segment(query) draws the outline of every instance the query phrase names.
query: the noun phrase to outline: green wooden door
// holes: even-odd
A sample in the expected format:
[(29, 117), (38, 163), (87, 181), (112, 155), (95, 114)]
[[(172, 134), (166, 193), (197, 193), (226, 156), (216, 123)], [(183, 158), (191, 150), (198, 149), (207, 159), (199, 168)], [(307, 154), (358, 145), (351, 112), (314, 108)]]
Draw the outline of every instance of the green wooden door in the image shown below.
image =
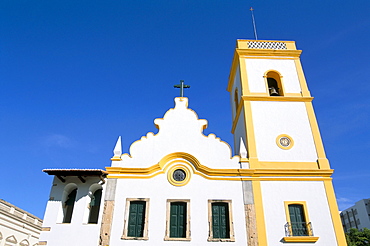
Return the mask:
[(213, 238), (230, 238), (229, 214), (228, 203), (224, 203), (221, 202), (217, 203), (212, 203), (212, 224)]
[(293, 236), (308, 236), (308, 234), (306, 222), (303, 209), (303, 206), (298, 204), (293, 204), (289, 205), (289, 211), (291, 223), (291, 227)]
[(133, 201), (131, 202), (130, 203), (129, 215), (128, 228), (128, 232), (127, 236), (130, 237), (143, 237), (144, 226), (145, 222), (145, 212), (146, 202), (144, 201)]
[(187, 218), (186, 209), (186, 205), (188, 205), (184, 202), (172, 202), (170, 206), (170, 237), (173, 238), (186, 238), (186, 216)]

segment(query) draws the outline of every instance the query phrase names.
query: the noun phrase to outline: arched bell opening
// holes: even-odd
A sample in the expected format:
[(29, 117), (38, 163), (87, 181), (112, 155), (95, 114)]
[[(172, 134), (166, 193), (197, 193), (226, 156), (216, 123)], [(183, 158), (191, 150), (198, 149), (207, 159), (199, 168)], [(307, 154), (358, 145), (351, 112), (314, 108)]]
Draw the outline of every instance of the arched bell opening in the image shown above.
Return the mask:
[(282, 82), (282, 76), (276, 71), (269, 71), (265, 74), (264, 78), (265, 77), (267, 81), (267, 86), (269, 95), (272, 96), (284, 96), (284, 92)]

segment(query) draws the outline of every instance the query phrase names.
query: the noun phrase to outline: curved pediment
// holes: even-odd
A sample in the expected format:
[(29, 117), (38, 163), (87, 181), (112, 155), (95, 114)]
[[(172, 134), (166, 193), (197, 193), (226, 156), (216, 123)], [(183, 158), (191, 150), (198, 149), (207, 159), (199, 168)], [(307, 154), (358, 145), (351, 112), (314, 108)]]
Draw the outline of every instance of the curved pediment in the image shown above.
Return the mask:
[(120, 152), (115, 149), (115, 156), (112, 163), (112, 167), (147, 167), (157, 163), (165, 156), (174, 153), (179, 152), (188, 153), (196, 158), (202, 165), (214, 168), (239, 168), (239, 156), (231, 156), (231, 148), (226, 142), (222, 141), (214, 134), (204, 135), (203, 131), (207, 126), (207, 120), (198, 118), (197, 114), (192, 110), (188, 108), (188, 98), (178, 96), (175, 100), (175, 108), (168, 109), (163, 118), (155, 119), (154, 123), (159, 130), (157, 134), (150, 132), (145, 136), (131, 145), (129, 152), (120, 156), (116, 156)]

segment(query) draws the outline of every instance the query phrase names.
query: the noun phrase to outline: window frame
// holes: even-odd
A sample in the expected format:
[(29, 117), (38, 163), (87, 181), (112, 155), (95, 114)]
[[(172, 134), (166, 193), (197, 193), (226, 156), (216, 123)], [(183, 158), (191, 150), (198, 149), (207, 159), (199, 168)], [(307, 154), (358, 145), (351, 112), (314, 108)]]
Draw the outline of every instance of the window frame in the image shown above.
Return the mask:
[(283, 76), (278, 71), (274, 70), (270, 70), (266, 71), (263, 77), (264, 77), (266, 89), (267, 91), (267, 95), (270, 96), (271, 96), (269, 90), (268, 82), (268, 78), (273, 78), (277, 83), (278, 88), (276, 89), (280, 90), (278, 92), (279, 96), (283, 97), (286, 94), (285, 91), (283, 80)]
[[(166, 206), (166, 231), (164, 240), (167, 241), (189, 241), (191, 240), (190, 229), (190, 199), (167, 199)], [(186, 204), (186, 237), (182, 238), (180, 238), (170, 237), (170, 222), (171, 216), (170, 212), (171, 208), (171, 203), (175, 203), (178, 202), (182, 202)]]
[(315, 237), (312, 235), (314, 234), (309, 232), (309, 228), (307, 226), (308, 223), (311, 222), (308, 215), (308, 211), (306, 201), (284, 201), (284, 204), (286, 216), (286, 220), (289, 225), (291, 225), (291, 221), (289, 209), (289, 205), (301, 205), (303, 210), (303, 213), (305, 217), (305, 221), (308, 232), (308, 235), (304, 236), (293, 235), (292, 229), (292, 225), (289, 227), (290, 236), (283, 237), (284, 241), (287, 242), (316, 242), (319, 238), (320, 237)]
[[(149, 212), (150, 198), (127, 198), (126, 200), (126, 204), (124, 222), (124, 230), (121, 239), (128, 240), (147, 240), (149, 239), (148, 234), (148, 230)], [(128, 236), (128, 226), (129, 222), (130, 208), (131, 202), (135, 202), (136, 201), (141, 201), (145, 202), (145, 215), (143, 231), (143, 236), (141, 237), (134, 237)]]
[[(217, 200), (209, 199), (208, 202), (208, 219), (209, 229), (209, 233), (207, 241), (212, 242), (235, 242), (234, 226), (233, 221), (232, 204), (232, 200)], [(229, 234), (230, 238), (214, 238), (213, 235), (213, 223), (212, 204), (214, 203), (225, 203), (228, 205), (229, 221)]]

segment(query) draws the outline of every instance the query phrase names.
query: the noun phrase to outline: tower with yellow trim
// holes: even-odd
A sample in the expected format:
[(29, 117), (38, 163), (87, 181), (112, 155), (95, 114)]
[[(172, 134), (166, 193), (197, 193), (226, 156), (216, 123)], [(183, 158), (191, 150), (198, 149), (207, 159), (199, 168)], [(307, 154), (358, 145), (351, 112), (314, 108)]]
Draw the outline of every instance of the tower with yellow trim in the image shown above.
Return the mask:
[[(287, 243), (297, 243), (292, 245), (302, 245), (309, 242), (318, 245), (346, 245), (345, 239), (338, 215), (338, 209), (332, 184), (331, 177), (333, 172), (326, 157), (312, 104), (313, 99), (307, 86), (300, 60), (301, 50), (296, 50), (295, 41), (238, 40), (233, 59), (227, 89), (230, 94), (232, 110), (232, 126), (231, 130), (234, 136), (234, 143), (236, 154), (240, 149), (245, 150), (244, 158), (241, 158), (242, 167), (255, 172), (247, 183), (253, 198), (246, 204), (246, 208), (250, 207), (251, 213), (255, 218), (258, 245), (275, 245)], [(284, 224), (286, 236), (281, 239), (281, 228)]]

